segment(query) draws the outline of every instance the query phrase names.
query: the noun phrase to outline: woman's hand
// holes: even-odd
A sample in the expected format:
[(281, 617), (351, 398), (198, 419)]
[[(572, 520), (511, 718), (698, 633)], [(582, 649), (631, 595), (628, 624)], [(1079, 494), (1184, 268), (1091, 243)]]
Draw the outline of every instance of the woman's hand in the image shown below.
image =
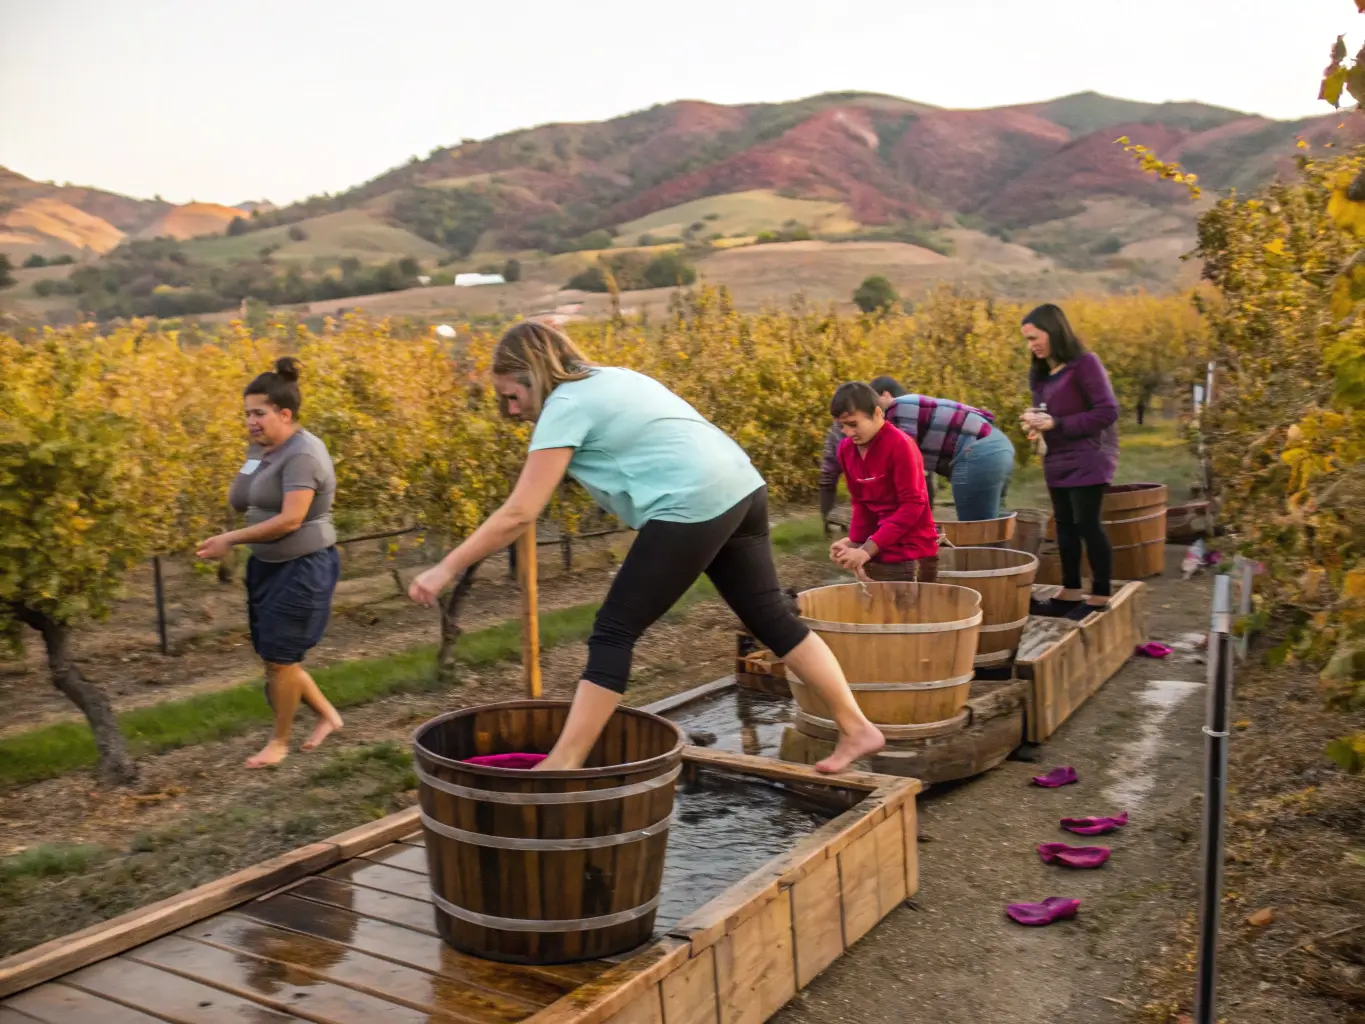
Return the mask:
[(839, 562), (841, 556), (851, 545), (851, 539), (844, 537), (831, 544), (829, 551), (829, 556), (832, 561)]
[(228, 554), (233, 546), (233, 542), (228, 534), (220, 534), (203, 541), (198, 548), (196, 553), (199, 558), (209, 560), (220, 560)]
[(452, 582), (454, 573), (446, 567), (445, 563), (441, 562), (417, 576), (412, 582), (409, 589), (409, 597), (415, 602), (427, 607), (433, 606), (442, 590)]
[(1054, 428), (1055, 422), (1049, 414), (1042, 412), (1025, 412), (1020, 419), (1021, 425), (1031, 432), (1047, 432)]

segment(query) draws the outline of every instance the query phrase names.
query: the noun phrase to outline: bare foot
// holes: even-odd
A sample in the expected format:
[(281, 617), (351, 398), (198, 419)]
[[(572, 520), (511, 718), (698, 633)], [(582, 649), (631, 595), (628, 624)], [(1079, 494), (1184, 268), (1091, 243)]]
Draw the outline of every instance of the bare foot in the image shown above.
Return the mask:
[(288, 744), (271, 740), (261, 751), (246, 760), (245, 766), (252, 769), (275, 766), (280, 763), (288, 754)]
[(325, 718), (320, 720), (309, 737), (301, 746), (301, 750), (310, 751), (316, 749), (328, 736), (342, 728), (344, 723), (338, 714), (333, 718)]
[(545, 759), (531, 767), (530, 771), (563, 770), (574, 770), (582, 767), (581, 762), (573, 764), (570, 758), (558, 757), (552, 752)]
[(886, 741), (882, 733), (869, 722), (866, 728), (853, 735), (841, 733), (835, 748), (831, 755), (815, 765), (816, 770), (827, 773), (833, 773), (845, 770), (857, 759), (877, 752), (884, 748)]

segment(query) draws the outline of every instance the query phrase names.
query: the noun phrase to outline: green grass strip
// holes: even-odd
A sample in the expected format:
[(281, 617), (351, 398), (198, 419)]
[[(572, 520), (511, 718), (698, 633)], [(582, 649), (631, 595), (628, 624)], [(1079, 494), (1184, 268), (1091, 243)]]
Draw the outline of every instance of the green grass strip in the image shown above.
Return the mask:
[[(117, 718), (134, 757), (227, 738), (272, 721), (263, 693), (260, 679), (224, 689), (120, 712)], [(328, 699), (339, 708), (358, 706), (396, 693), (434, 688), (436, 645), (424, 645), (390, 656), (341, 662), (311, 673)], [(0, 739), (0, 786), (11, 786), (43, 780), (96, 765), (97, 755), (92, 733), (84, 720), (54, 724)], [(462, 635), (455, 651), (458, 662), (472, 667), (488, 666), (521, 658), (521, 626), (518, 618)], [(539, 622), (542, 649), (588, 638), (600, 603), (592, 602), (542, 613)], [(799, 519), (780, 524), (772, 530), (775, 549), (790, 553), (809, 545), (812, 527), (819, 534), (818, 521)], [(714, 586), (703, 576), (668, 615), (674, 620), (695, 603), (716, 597)]]

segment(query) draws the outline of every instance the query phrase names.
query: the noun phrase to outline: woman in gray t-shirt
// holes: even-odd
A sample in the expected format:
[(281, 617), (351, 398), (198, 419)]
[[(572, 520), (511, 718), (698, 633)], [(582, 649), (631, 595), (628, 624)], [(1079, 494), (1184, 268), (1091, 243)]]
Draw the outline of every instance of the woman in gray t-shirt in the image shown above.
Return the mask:
[(253, 769), (279, 763), (288, 753), (293, 717), (302, 699), (321, 719), (302, 749), (312, 750), (344, 723), (302, 664), (306, 653), (321, 641), (327, 624), (340, 567), (331, 509), (337, 485), (333, 465), (324, 443), (297, 423), (300, 401), (298, 361), (285, 356), (277, 361), (274, 370), (260, 374), (244, 389), (244, 405), (250, 439), (245, 462), (232, 483), (228, 497), (232, 508), (245, 513), (247, 527), (209, 538), (198, 549), (200, 558), (221, 559), (238, 543), (252, 547), (246, 573), (249, 623), (253, 647), (265, 664), (267, 698), (274, 712), (274, 732), (266, 746), (245, 763)]

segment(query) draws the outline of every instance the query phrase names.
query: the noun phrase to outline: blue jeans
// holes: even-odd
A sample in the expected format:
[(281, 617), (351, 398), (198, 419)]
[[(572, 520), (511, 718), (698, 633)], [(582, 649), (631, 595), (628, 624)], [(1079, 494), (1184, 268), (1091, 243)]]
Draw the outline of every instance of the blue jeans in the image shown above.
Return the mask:
[(1007, 435), (1001, 429), (994, 429), (984, 438), (967, 438), (953, 460), (951, 475), (951, 488), (958, 521), (995, 519), (1001, 515), (1001, 508), (1014, 467), (1015, 451)]

